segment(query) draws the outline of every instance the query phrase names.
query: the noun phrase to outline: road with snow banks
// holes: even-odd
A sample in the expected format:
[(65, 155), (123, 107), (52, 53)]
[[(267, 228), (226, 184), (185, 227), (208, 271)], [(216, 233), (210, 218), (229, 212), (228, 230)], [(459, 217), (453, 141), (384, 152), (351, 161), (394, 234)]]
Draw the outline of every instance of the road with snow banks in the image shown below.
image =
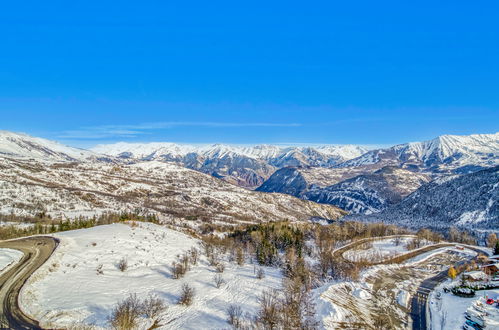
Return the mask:
[(0, 277), (0, 301), (1, 305), (0, 312), (0, 329), (42, 329), (37, 321), (24, 314), (19, 306), (19, 294), (22, 287), (31, 275), (42, 265), (43, 265), (52, 254), (58, 244), (58, 240), (52, 237), (39, 236), (41, 237), (32, 237), (0, 242), (0, 248), (6, 248), (20, 250), (24, 255), (18, 263), (14, 265)]
[[(427, 313), (429, 296), (432, 291), (441, 283), (447, 279), (448, 275), (447, 276), (448, 270), (445, 270), (432, 277), (425, 280), (421, 283), (417, 290), (415, 295), (411, 299), (411, 308), (412, 330), (424, 330), (428, 329), (427, 324)], [(485, 252), (478, 248), (474, 248), (466, 245), (466, 249), (472, 250), (480, 254), (484, 254)], [(467, 262), (467, 259), (456, 264), (457, 267)]]
[[(438, 285), (446, 279), (448, 270), (445, 270), (421, 282), (416, 292), (411, 298), (410, 311), (410, 315), (412, 322), (412, 330), (427, 330), (427, 311), (429, 296), (434, 289)], [(467, 245), (452, 243), (438, 243), (417, 249), (380, 261), (368, 263), (369, 266), (384, 264), (399, 264), (417, 256), (437, 249), (454, 247), (460, 245), (479, 254), (487, 254), (487, 252), (479, 248)], [(347, 261), (343, 256), (345, 252), (365, 243), (394, 238), (415, 238), (415, 235), (392, 235), (394, 236), (376, 237), (372, 237), (358, 240), (343, 246), (333, 251), (333, 257), (337, 257), (342, 258)], [(457, 266), (463, 264), (469, 260), (464, 260), (456, 264)]]

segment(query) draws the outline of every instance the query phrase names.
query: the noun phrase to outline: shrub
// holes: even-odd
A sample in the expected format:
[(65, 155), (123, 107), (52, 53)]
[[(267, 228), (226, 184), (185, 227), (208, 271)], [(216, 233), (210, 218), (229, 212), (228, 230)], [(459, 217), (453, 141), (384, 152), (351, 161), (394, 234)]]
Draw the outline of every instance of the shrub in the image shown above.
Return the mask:
[(218, 274), (213, 277), (213, 278), (215, 285), (218, 288), (220, 288), (225, 282), (221, 274)]
[(172, 265), (172, 276), (174, 279), (178, 279), (184, 276), (187, 270), (186, 269), (183, 264), (175, 262), (173, 262)]
[(455, 287), (451, 289), (451, 292), (455, 295), (462, 297), (474, 297), (475, 295), (475, 291), (472, 289), (468, 287)]
[(215, 270), (219, 273), (223, 273), (225, 269), (225, 265), (221, 262), (217, 264), (215, 269), (217, 269)]
[(123, 258), (118, 262), (117, 266), (119, 270), (123, 272), (127, 270), (128, 268), (128, 263), (126, 259), (124, 258)]
[(257, 271), (256, 277), (258, 278), (256, 279), (263, 279), (265, 277), (265, 273), (263, 269), (261, 268), (260, 267)]
[(153, 295), (149, 295), (144, 301), (142, 305), (143, 305), (143, 311), (145, 316), (153, 320), (158, 321), (161, 316), (166, 310), (166, 305), (163, 300), (158, 297)]
[(138, 320), (142, 312), (142, 305), (139, 300), (134, 293), (124, 300), (117, 303), (112, 312), (109, 318), (109, 322), (112, 328), (116, 329), (125, 330), (130, 330), (136, 328), (138, 324)]
[(217, 266), (219, 263), (219, 258), (215, 253), (211, 253), (208, 257), (209, 265), (212, 266)]
[(227, 315), (228, 319), (227, 320), (230, 325), (237, 329), (241, 327), (243, 313), (241, 307), (236, 305), (230, 304), (227, 310)]
[(96, 267), (96, 271), (97, 275), (103, 275), (104, 273), (102, 267), (103, 269), (103, 264), (99, 264), (97, 268)]
[(193, 265), (197, 265), (199, 256), (199, 251), (195, 248), (194, 247), (189, 250), (190, 257), (190, 261), (192, 264)]
[(191, 305), (194, 297), (195, 291), (193, 288), (186, 283), (185, 282), (182, 286), (181, 293), (178, 303), (182, 305), (187, 305), (185, 306)]

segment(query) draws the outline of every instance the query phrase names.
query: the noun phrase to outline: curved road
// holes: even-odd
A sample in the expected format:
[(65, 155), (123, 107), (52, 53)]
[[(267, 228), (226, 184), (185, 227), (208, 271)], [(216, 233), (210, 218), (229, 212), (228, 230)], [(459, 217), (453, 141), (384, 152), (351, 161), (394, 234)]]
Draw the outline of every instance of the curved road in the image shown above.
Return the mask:
[(58, 244), (57, 238), (41, 236), (39, 237), (32, 237), (0, 242), (0, 248), (7, 248), (19, 250), (25, 254), (18, 263), (13, 266), (6, 272), (0, 276), (0, 301), (1, 305), (0, 314), (0, 329), (42, 329), (39, 325), (37, 321), (24, 314), (19, 307), (18, 300), (20, 291), (22, 287), (28, 279), (40, 266), (44, 264), (54, 251)]
[[(417, 290), (415, 295), (411, 299), (411, 313), (410, 315), (413, 322), (412, 327), (413, 330), (427, 330), (427, 313), (429, 296), (431, 292), (435, 289), (435, 287), (445, 280), (448, 276), (447, 274), (448, 270), (445, 270), (432, 277), (425, 280), (421, 283)], [(478, 248), (474, 248), (469, 246), (465, 246), (466, 249), (472, 250), (478, 253), (484, 253), (484, 251)], [(463, 264), (467, 261), (465, 260), (456, 264), (456, 267)], [(456, 245), (461, 245), (459, 244), (453, 244)]]

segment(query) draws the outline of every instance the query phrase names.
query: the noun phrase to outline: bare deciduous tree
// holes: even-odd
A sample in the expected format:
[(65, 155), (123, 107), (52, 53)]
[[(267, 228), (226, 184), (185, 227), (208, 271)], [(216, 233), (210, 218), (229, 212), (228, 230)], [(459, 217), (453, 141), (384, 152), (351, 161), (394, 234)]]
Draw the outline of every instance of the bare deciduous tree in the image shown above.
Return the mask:
[(242, 249), (243, 248), (237, 248), (236, 253), (236, 261), (239, 266), (240, 266), (244, 265), (245, 257), (244, 258), (244, 253)]
[(260, 304), (260, 310), (258, 311), (257, 318), (262, 325), (265, 329), (276, 329), (279, 323), (280, 319), (278, 292), (274, 290), (263, 292), (259, 300)]

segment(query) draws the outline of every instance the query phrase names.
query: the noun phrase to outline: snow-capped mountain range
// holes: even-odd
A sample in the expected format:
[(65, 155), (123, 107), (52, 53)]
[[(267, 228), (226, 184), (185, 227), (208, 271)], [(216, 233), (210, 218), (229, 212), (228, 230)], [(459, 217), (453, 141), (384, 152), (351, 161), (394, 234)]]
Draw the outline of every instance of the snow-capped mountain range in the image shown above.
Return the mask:
[(445, 135), (429, 141), (408, 143), (399, 145), (389, 148), (372, 150), (360, 156), (328, 168), (308, 167), (289, 167), (279, 169), (257, 189), (258, 191), (286, 193), (291, 195), (321, 203), (326, 203), (334, 205), (353, 213), (367, 214), (381, 211), (387, 207), (396, 203), (432, 179), (455, 174), (471, 173), (489, 167), (499, 165), (499, 133), (464, 136)]
[(235, 146), (218, 144), (197, 146), (193, 145), (185, 145), (170, 143), (118, 143), (109, 145), (99, 145), (91, 150), (97, 153), (110, 155), (122, 159), (133, 161), (148, 161), (153, 160), (175, 162), (192, 169), (206, 173), (244, 187), (254, 188), (262, 184), (276, 169), (288, 166), (309, 166), (330, 167), (359, 156), (368, 151), (365, 147), (350, 145), (309, 147), (285, 147), (269, 145), (245, 146)]
[[(336, 218), (342, 214), (336, 206), (355, 214), (371, 214), (370, 219), (378, 219), (374, 214), (400, 216), (405, 212), (416, 219), (416, 214), (400, 209), (408, 205), (417, 209), (421, 204), (407, 201), (419, 196), (429, 203), (432, 197), (440, 201), (439, 209), (453, 215), (453, 220), (442, 221), (449, 225), (454, 221), (457, 225), (490, 224), (497, 220), (499, 211), (490, 198), (485, 206), (456, 208), (446, 211), (446, 196), (436, 196), (444, 190), (433, 188), (452, 179), (454, 183), (450, 189), (462, 190), (459, 186), (467, 186), (465, 178), (476, 178), (465, 173), (489, 173), (481, 170), (499, 165), (499, 133), (464, 136), (445, 135), (429, 141), (409, 143), (370, 151), (358, 146), (289, 147), (265, 145), (248, 147), (244, 146), (210, 145), (201, 146), (166, 143), (135, 144), (123, 143), (98, 146), (90, 150), (69, 147), (55, 142), (22, 134), (0, 131), (0, 203), (3, 213), (35, 214), (40, 211), (58, 215), (74, 215), (145, 208), (178, 217), (176, 209), (189, 216), (203, 209), (210, 210), (202, 216), (229, 219), (240, 216), (255, 221), (260, 218), (277, 219), (290, 218), (301, 219), (312, 216)], [(497, 175), (485, 175), (480, 190), (486, 183), (497, 188)], [(262, 193), (249, 191), (227, 183), (249, 188), (256, 188)], [(410, 220), (407, 216), (399, 221), (406, 225)], [(266, 192), (276, 192), (294, 196), (274, 195)], [(230, 196), (238, 196), (227, 206)], [(248, 214), (248, 208), (260, 210)]]
[(372, 150), (356, 158), (347, 161), (338, 166), (344, 167), (373, 165), (381, 163), (387, 165), (401, 166), (420, 171), (465, 173), (472, 172), (484, 167), (489, 167), (499, 165), (499, 133), (493, 134), (481, 134), (465, 136), (449, 135), (444, 135), (431, 140), (420, 142), (415, 142), (398, 145), (385, 149)]
[(105, 156), (97, 154), (91, 151), (87, 150), (70, 147), (57, 142), (20, 133), (15, 133), (7, 131), (0, 131), (0, 156), (5, 156), (17, 158), (29, 158), (47, 161), (73, 161), (94, 160)]
[(88, 151), (64, 146), (58, 143), (25, 135), (8, 132), (0, 132), (0, 214), (27, 216), (49, 215), (55, 218), (74, 218), (80, 216), (93, 216), (108, 212), (116, 213), (137, 211), (158, 214), (163, 220), (173, 222), (189, 220), (207, 223), (216, 222), (220, 223), (255, 222), (287, 219), (297, 221), (314, 218), (336, 219), (347, 213), (335, 207), (302, 200), (288, 195), (280, 194), (272, 195), (241, 188), (200, 172), (188, 169), (172, 162), (145, 161), (129, 163)]

